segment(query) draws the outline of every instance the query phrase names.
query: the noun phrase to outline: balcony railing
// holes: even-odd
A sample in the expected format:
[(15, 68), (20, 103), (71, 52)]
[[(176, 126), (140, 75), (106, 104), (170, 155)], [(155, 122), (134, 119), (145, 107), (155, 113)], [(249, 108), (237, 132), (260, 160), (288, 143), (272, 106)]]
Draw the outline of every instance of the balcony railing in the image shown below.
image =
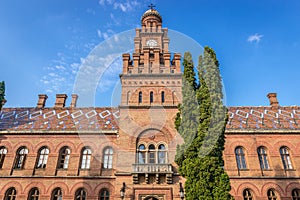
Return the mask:
[(172, 169), (172, 165), (170, 164), (133, 164), (133, 173), (173, 173)]

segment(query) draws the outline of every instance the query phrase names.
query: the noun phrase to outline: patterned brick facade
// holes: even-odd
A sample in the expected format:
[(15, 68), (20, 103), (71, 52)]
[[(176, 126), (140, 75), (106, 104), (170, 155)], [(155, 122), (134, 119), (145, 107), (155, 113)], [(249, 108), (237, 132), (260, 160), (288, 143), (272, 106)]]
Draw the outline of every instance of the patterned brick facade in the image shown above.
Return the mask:
[[(48, 95), (40, 95), (36, 108), (4, 108), (0, 113), (0, 199), (32, 199), (47, 200), (51, 199), (82, 200), (108, 199), (163, 200), (180, 199), (180, 183), (184, 183), (184, 179), (179, 176), (174, 159), (177, 145), (182, 141), (174, 126), (174, 121), (177, 111), (177, 106), (181, 101), (181, 89), (180, 54), (174, 54), (172, 59), (169, 50), (168, 29), (162, 27), (162, 18), (156, 10), (150, 8), (142, 17), (142, 28), (137, 30), (134, 42), (135, 50), (133, 54), (123, 54), (123, 70), (120, 77), (122, 85), (121, 105), (117, 108), (76, 108), (77, 95), (73, 95), (70, 107), (65, 106), (67, 95), (57, 94), (54, 108), (44, 108)], [(248, 199), (262, 200), (267, 199), (299, 199), (300, 181), (299, 177), (300, 153), (300, 108), (295, 106), (291, 107), (280, 107), (275, 94), (271, 92), (269, 96), (271, 106), (261, 107), (228, 107), (229, 119), (226, 130), (226, 141), (224, 154), (225, 168), (230, 177), (232, 188), (231, 192), (237, 200)]]

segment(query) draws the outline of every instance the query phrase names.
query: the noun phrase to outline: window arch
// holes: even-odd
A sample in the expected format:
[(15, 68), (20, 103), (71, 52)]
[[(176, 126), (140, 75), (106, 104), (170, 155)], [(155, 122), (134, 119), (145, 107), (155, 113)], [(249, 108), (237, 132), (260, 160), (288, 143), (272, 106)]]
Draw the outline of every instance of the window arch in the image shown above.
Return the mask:
[(36, 168), (46, 168), (48, 158), (49, 150), (47, 147), (43, 147), (39, 150), (38, 155), (38, 159), (37, 163)]
[(293, 169), (289, 153), (289, 149), (285, 146), (284, 146), (280, 148), (280, 153), (284, 169)]
[(150, 144), (148, 147), (148, 163), (156, 163), (156, 154), (155, 156), (156, 152), (155, 146), (154, 144)]
[(5, 194), (4, 200), (15, 200), (16, 198), (17, 193), (15, 188), (13, 187), (12, 187), (8, 189)]
[(243, 147), (239, 146), (240, 147), (236, 147), (235, 152), (237, 165), (238, 169), (247, 169), (245, 157), (245, 155)]
[(86, 197), (87, 195), (85, 190), (83, 189), (85, 188), (80, 188), (75, 192), (75, 196), (74, 200), (86, 200), (87, 198)]
[(300, 200), (300, 193), (299, 189), (293, 189), (292, 192), (292, 200)]
[(277, 196), (274, 189), (269, 189), (267, 192), (268, 200), (277, 200)]
[(166, 155), (166, 149), (164, 144), (160, 144), (158, 147), (158, 163), (161, 164), (165, 164), (166, 162), (166, 158), (167, 160)]
[(154, 95), (153, 96), (153, 91), (151, 91), (150, 94), (150, 103), (153, 103)]
[(146, 148), (144, 144), (140, 144), (138, 147), (138, 163), (141, 164), (145, 164), (146, 160)]
[(138, 144), (137, 151), (137, 163), (140, 164), (147, 164), (145, 163), (154, 164), (163, 164), (167, 163), (168, 158), (167, 157), (167, 148), (165, 144), (161, 144), (161, 143), (157, 145), (152, 143), (147, 145), (147, 148), (146, 145), (142, 143), (143, 144)]
[(61, 188), (56, 188), (52, 191), (51, 200), (62, 200), (63, 199), (62, 196), (62, 192)]
[(113, 154), (113, 150), (112, 147), (106, 147), (104, 150), (103, 164), (103, 168), (106, 169), (112, 169)]
[(38, 200), (39, 198), (39, 192), (38, 188), (32, 188), (29, 193), (28, 196), (28, 200)]
[(4, 163), (4, 160), (7, 153), (7, 149), (3, 146), (1, 147), (0, 148), (0, 169), (1, 169)]
[(59, 155), (58, 165), (58, 169), (67, 169), (68, 167), (70, 156), (71, 151), (70, 150), (69, 148), (65, 146), (66, 147), (62, 147), (60, 150)]
[(105, 189), (102, 189), (100, 192), (99, 196), (99, 200), (109, 200), (110, 194), (109, 195), (109, 190)]
[(28, 153), (28, 149), (26, 147), (23, 147), (19, 148), (17, 152), (16, 157), (14, 168), (17, 169), (23, 169), (25, 164), (26, 158)]
[(82, 149), (81, 158), (81, 169), (90, 169), (90, 164), (92, 151), (91, 150), (89, 147), (85, 147)]
[(163, 90), (161, 93), (161, 102), (164, 103), (165, 101), (165, 92)]
[(138, 103), (142, 103), (142, 92), (140, 90), (138, 97)]
[(265, 147), (262, 146), (257, 149), (260, 165), (261, 169), (264, 170), (270, 169), (269, 163), (268, 161), (267, 152)]
[(246, 200), (253, 200), (253, 196), (251, 190), (247, 189), (246, 188), (243, 192), (243, 199)]

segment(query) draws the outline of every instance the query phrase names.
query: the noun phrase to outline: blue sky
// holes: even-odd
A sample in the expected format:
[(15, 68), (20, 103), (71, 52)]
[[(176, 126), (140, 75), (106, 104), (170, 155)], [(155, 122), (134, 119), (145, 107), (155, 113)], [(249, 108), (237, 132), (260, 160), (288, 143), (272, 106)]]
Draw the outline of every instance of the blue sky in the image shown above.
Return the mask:
[[(163, 18), (163, 26), (187, 35), (203, 46), (208, 45), (216, 51), (219, 60), (226, 93), (226, 104), (230, 106), (261, 105), (269, 105), (266, 95), (270, 92), (277, 92), (280, 105), (299, 105), (300, 95), (299, 90), (300, 80), (299, 76), (300, 68), (299, 60), (300, 54), (300, 0), (233, 0), (229, 1), (219, 0), (165, 1), (151, 0), (45, 0), (41, 1), (35, 0), (20, 1), (16, 0), (1, 0), (0, 5), (0, 80), (6, 81), (6, 97), (8, 101), (5, 107), (29, 107), (36, 106), (38, 94), (45, 93), (49, 96), (46, 107), (54, 106), (55, 94), (60, 93), (66, 93), (71, 96), (79, 68), (93, 48), (115, 34), (138, 27), (140, 23), (140, 17), (148, 9), (147, 5), (153, 2)], [(106, 80), (97, 87), (94, 106), (111, 106), (111, 98), (115, 98), (113, 105), (119, 100), (111, 91), (117, 91), (115, 83), (118, 79), (121, 67), (117, 59), (106, 74)], [(69, 97), (67, 104), (71, 103)], [(196, 61), (197, 55), (193, 55)]]

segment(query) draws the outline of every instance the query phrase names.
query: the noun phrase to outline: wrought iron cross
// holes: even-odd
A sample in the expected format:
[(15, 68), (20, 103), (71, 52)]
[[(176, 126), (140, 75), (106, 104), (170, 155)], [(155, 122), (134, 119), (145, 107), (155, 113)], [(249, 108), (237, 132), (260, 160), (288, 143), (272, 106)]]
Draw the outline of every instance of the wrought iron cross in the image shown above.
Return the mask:
[(155, 5), (151, 3), (148, 7), (152, 10), (155, 8), (153, 7), (157, 7)]

